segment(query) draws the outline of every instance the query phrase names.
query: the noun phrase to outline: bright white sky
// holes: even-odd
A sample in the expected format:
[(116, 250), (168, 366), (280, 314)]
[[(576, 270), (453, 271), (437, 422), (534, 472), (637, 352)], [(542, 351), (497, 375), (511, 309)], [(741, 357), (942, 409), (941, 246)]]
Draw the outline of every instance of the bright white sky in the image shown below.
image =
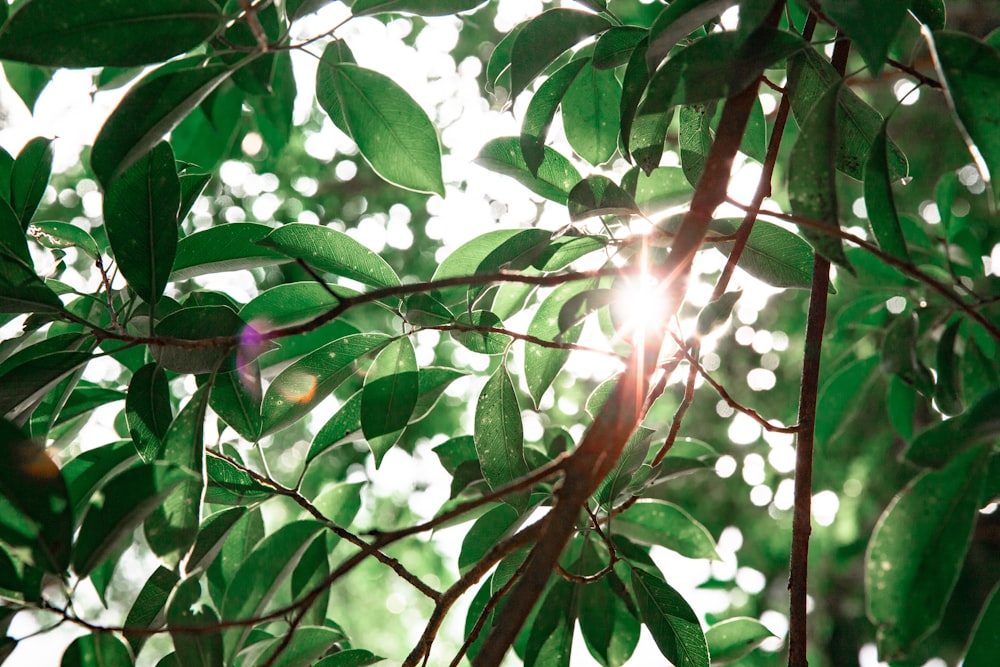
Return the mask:
[[(496, 226), (517, 227), (533, 221), (538, 212), (536, 202), (520, 184), (470, 164), (482, 145), (491, 137), (517, 134), (527, 96), (519, 98), (512, 113), (500, 111), (483, 98), (476, 76), (486, 64), (472, 58), (457, 64), (448, 53), (459, 38), (460, 21), (452, 17), (431, 20), (411, 48), (400, 41), (413, 29), (410, 21), (401, 18), (386, 25), (374, 19), (351, 20), (337, 35), (347, 40), (361, 65), (383, 72), (405, 87), (432, 116), (450, 153), (443, 158), (447, 197), (431, 197), (427, 234), (444, 242), (438, 259), (470, 239)], [(92, 94), (91, 78), (87, 73), (61, 71), (43, 93), (32, 116), (4, 81), (0, 96), (4, 124), (0, 132), (0, 144), (14, 155), (33, 136), (55, 136), (55, 170), (63, 170), (77, 163), (82, 146), (89, 145), (123, 90)], [(763, 575), (737, 564), (736, 554), (744, 538), (736, 528), (729, 528), (719, 538), (720, 563), (686, 559), (660, 548), (652, 552), (671, 582), (700, 613), (724, 611), (730, 601), (729, 593), (694, 588), (709, 578), (737, 581), (737, 597), (763, 589)], [(390, 495), (418, 480), (434, 482), (428, 492), (411, 497), (414, 510), (429, 517), (447, 496), (448, 480), (430, 449), (431, 443), (423, 443), (414, 459), (398, 451), (390, 452), (374, 479), (373, 494)], [(791, 507), (791, 487), (784, 484), (774, 491), (763, 484), (765, 460), (758, 454), (748, 454), (742, 462), (725, 456), (717, 472), (724, 477), (735, 474), (740, 466), (754, 504)], [(788, 338), (750, 327), (771, 292), (752, 279), (737, 311), (746, 343), (761, 353), (786, 347)], [(68, 641), (79, 632), (66, 626), (58, 632), (23, 642), (6, 664), (15, 667), (41, 667), (58, 664), (58, 641)], [(387, 244), (406, 246), (408, 213), (403, 209), (379, 224), (362, 224), (350, 233), (377, 252)], [(327, 120), (321, 132), (307, 139), (307, 152), (337, 168), (336, 154), (353, 153), (354, 145)], [(314, 102), (315, 57), (292, 52), (300, 96), (296, 106), (296, 120), (302, 122)], [(501, 0), (497, 26), (502, 31), (543, 10), (539, 0)], [(787, 473), (795, 463), (789, 436), (765, 437), (771, 447), (770, 466)], [(338, 23), (347, 12), (336, 2), (300, 28), (296, 37), (303, 38)], [(646, 630), (630, 667), (666, 664)], [(590, 356), (575, 363), (575, 370), (590, 377), (606, 378), (614, 369), (615, 362)], [(759, 426), (737, 414), (731, 432), (734, 442), (748, 445), (762, 437)], [(88, 441), (101, 443), (116, 439), (108, 424), (119, 406), (111, 406), (85, 434)], [(755, 185), (760, 169), (751, 163), (734, 175), (734, 193), (748, 193)], [(565, 208), (548, 204), (537, 224), (553, 231), (567, 224)], [(254, 295), (250, 276), (227, 275), (227, 290), (236, 297)], [(244, 166), (232, 162), (223, 169), (222, 178), (234, 185), (259, 176), (251, 174)], [(454, 395), (477, 395), (484, 378), (456, 382), (448, 392)], [(761, 620), (782, 637), (788, 626), (783, 612), (768, 611)], [(573, 653), (573, 665), (581, 667), (596, 665), (580, 639)], [(137, 586), (154, 565), (131, 557), (123, 565), (134, 569)], [(13, 636), (25, 636), (39, 626), (31, 619), (21, 616), (12, 625)], [(461, 353), (456, 363), (483, 371), (486, 359), (478, 355)], [(317, 429), (338, 406), (332, 401), (321, 406), (311, 424)], [(465, 613), (452, 613), (448, 630), (459, 637)], [(442, 542), (442, 548), (457, 558), (460, 534)], [(88, 212), (101, 213), (98, 192), (83, 200)], [(837, 495), (826, 491), (830, 515), (823, 518), (828, 526), (836, 512)], [(696, 287), (690, 298), (696, 302), (707, 302), (709, 287)], [(122, 619), (120, 610), (91, 618), (114, 624)], [(427, 354), (437, 335), (418, 341), (418, 355)], [(159, 658), (144, 650), (139, 665), (149, 667)], [(259, 219), (275, 208), (262, 198)], [(762, 368), (755, 381), (767, 384), (769, 369)], [(526, 411), (526, 428), (529, 432), (538, 418)], [(508, 322), (511, 328), (524, 329), (528, 320)], [(310, 183), (297, 183), (295, 187), (307, 195)], [(704, 271), (713, 270), (715, 260), (705, 259)], [(491, 202), (503, 202), (505, 209), (498, 211)], [(315, 55), (322, 52), (322, 44), (310, 48)], [(412, 628), (414, 641), (421, 628)], [(558, 115), (554, 135), (559, 138)], [(322, 222), (313, 216), (302, 221)], [(817, 498), (821, 512), (824, 498)]]

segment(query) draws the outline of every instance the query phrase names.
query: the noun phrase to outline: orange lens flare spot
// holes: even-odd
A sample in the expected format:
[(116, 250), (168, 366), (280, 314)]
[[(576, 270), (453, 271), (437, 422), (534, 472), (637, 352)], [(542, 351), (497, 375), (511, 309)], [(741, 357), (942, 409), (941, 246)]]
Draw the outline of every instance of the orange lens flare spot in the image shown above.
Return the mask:
[(290, 376), (280, 389), (282, 397), (292, 402), (303, 403), (311, 401), (315, 397), (318, 384), (314, 375), (303, 372)]

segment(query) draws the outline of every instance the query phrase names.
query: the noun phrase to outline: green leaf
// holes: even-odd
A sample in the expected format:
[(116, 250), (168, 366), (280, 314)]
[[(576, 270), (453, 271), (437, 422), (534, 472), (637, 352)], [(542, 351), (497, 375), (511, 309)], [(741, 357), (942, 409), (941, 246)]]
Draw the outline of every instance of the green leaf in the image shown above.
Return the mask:
[(889, 175), (887, 126), (884, 122), (880, 130), (873, 140), (864, 171), (864, 200), (870, 225), (880, 248), (886, 252), (906, 262), (911, 262), (896, 208)]
[(163, 440), (163, 449), (158, 459), (177, 465), (194, 474), (169, 494), (144, 523), (146, 539), (151, 549), (166, 562), (175, 564), (179, 562), (195, 542), (200, 522), (205, 485), (204, 423), (211, 386), (205, 385), (196, 391), (172, 422)]
[(52, 78), (55, 71), (54, 68), (36, 66), (10, 61), (5, 61), (2, 66), (3, 72), (8, 82), (27, 107), (29, 111), (33, 112), (38, 99)]
[[(131, 607), (125, 622), (125, 627), (141, 630), (154, 629), (162, 626), (164, 614), (169, 597), (174, 588), (180, 580), (178, 573), (163, 566), (159, 565), (146, 581)], [(129, 633), (125, 631), (125, 636), (133, 652), (138, 652), (148, 636), (140, 633)]]
[(941, 31), (933, 33), (933, 38), (927, 35), (935, 60), (955, 121), (963, 135), (965, 142), (985, 180), (989, 183), (991, 179), (1000, 178), (1000, 121), (994, 112), (1000, 103), (1000, 50), (982, 42), (967, 34)]
[(243, 663), (250, 667), (262, 667), (267, 664), (276, 667), (297, 667), (301, 665), (314, 665), (318, 659), (330, 653), (338, 643), (344, 642), (346, 637), (338, 628), (307, 626), (296, 629), (289, 643), (284, 647), (284, 637), (278, 637), (260, 642), (247, 651), (248, 659)]
[(419, 192), (445, 194), (441, 171), (441, 150), (436, 130), (426, 113), (406, 91), (391, 79), (379, 73), (353, 64), (340, 62), (331, 66), (324, 62), (318, 69), (316, 86), (317, 98), (321, 106), (332, 117), (341, 116), (361, 154), (379, 176), (397, 186)]
[(33, 273), (33, 263), (25, 236), (25, 230), (17, 216), (7, 201), (0, 196), (0, 251), (16, 260), (21, 269)]
[(260, 379), (259, 365), (257, 361), (251, 361), (236, 370), (217, 374), (213, 385), (210, 403), (212, 410), (242, 437), (251, 442), (256, 441), (262, 425), (261, 410), (262, 389)]
[[(789, 59), (788, 68), (788, 80), (791, 108), (800, 128), (807, 119), (815, 104), (833, 87), (843, 87), (837, 98), (836, 119), (836, 169), (857, 180), (863, 180), (863, 170), (873, 142), (882, 128), (883, 120), (879, 113), (848, 88), (841, 85), (841, 78), (832, 65), (811, 48), (802, 51)], [(893, 141), (888, 143), (887, 155), (889, 180), (896, 181), (906, 176), (908, 171), (906, 158)]]
[(355, 280), (376, 287), (398, 286), (401, 282), (393, 269), (377, 254), (346, 234), (327, 227), (301, 223), (285, 224), (274, 230), (258, 243), (267, 248), (272, 248), (294, 259), (302, 259), (316, 269)]
[(128, 649), (118, 637), (109, 633), (93, 633), (76, 638), (67, 648), (63, 654), (60, 664), (61, 667), (119, 667), (132, 665), (133, 661)]
[(166, 287), (176, 252), (178, 233), (177, 215), (180, 202), (180, 188), (172, 151), (168, 143), (162, 142), (108, 185), (103, 206), (105, 229), (119, 268), (131, 287), (143, 300), (152, 305), (158, 301)]
[(656, 69), (672, 49), (682, 39), (710, 20), (720, 15), (727, 9), (736, 3), (736, 0), (676, 0), (660, 11), (650, 28), (649, 50), (646, 56), (648, 65), (651, 71)]
[[(636, 617), (637, 612), (632, 597), (617, 574), (613, 570), (593, 583), (577, 584), (579, 599), (579, 621), (581, 633), (589, 651), (603, 667), (622, 667), (632, 655), (639, 641), (641, 625)], [(590, 541), (584, 544), (581, 560), (584, 574), (594, 574), (608, 561), (599, 558)]]
[[(323, 524), (313, 521), (295, 521), (284, 525), (266, 538), (249, 554), (238, 570), (226, 590), (221, 616), (223, 621), (241, 620), (259, 616), (279, 589), (284, 580), (290, 575), (316, 535), (323, 531)], [(227, 628), (223, 636), (227, 664), (245, 644), (252, 628), (248, 625)]]
[(133, 443), (127, 439), (98, 447), (82, 452), (66, 464), (62, 469), (62, 475), (66, 482), (68, 494), (77, 526), (84, 516), (84, 512), (93, 495), (112, 476), (132, 466), (138, 460)]
[(878, 627), (879, 657), (885, 660), (896, 660), (905, 655), (920, 641), (938, 626), (961, 570), (974, 528), (986, 474), (985, 462), (989, 447), (978, 447), (954, 458), (944, 469), (923, 472), (895, 497), (879, 519), (868, 547), (865, 565), (865, 585), (868, 616)]
[(559, 69), (542, 83), (531, 99), (525, 112), (519, 140), (521, 151), (528, 169), (537, 178), (539, 168), (545, 157), (544, 145), (557, 108), (562, 102), (570, 86), (587, 64), (589, 58), (580, 58), (571, 61)]
[(177, 63), (169, 63), (159, 69), (149, 73), (126, 94), (104, 124), (94, 142), (90, 160), (92, 170), (102, 185), (107, 186), (159, 143), (163, 136), (172, 130), (214, 90), (231, 75), (232, 69), (221, 64), (197, 65), (178, 69)]
[(179, 281), (207, 274), (248, 269), (290, 262), (287, 255), (258, 243), (274, 231), (273, 227), (255, 223), (228, 223), (204, 229), (182, 238), (177, 244), (176, 255), (170, 280)]
[(614, 71), (595, 69), (589, 61), (570, 84), (563, 98), (561, 107), (564, 128), (568, 142), (577, 153), (592, 165), (599, 165), (609, 160), (616, 152), (619, 123), (619, 109), (622, 93)]
[[(313, 541), (297, 565), (291, 576), (291, 594), (293, 599), (301, 599), (302, 595), (318, 587), (322, 587), (322, 591), (317, 598), (305, 612), (303, 619), (303, 625), (321, 625), (326, 621), (330, 595), (330, 587), (323, 582), (329, 574), (329, 551), (327, 536), (321, 533)], [(330, 538), (336, 540), (340, 538)]]
[(32, 0), (21, 3), (0, 31), (0, 58), (8, 60), (58, 67), (132, 66), (158, 63), (189, 50), (211, 37), (224, 25), (226, 18), (212, 0), (175, 0), (166, 5), (155, 0), (109, 0), (98, 3), (78, 3), (71, 0)]
[(943, 413), (949, 415), (955, 415), (964, 411), (962, 391), (961, 361), (955, 349), (956, 341), (961, 323), (961, 319), (956, 319), (947, 326), (938, 343), (937, 354), (937, 375), (935, 383), (935, 401)]
[(666, 209), (673, 207), (690, 200), (693, 190), (682, 170), (676, 167), (659, 167), (647, 172), (641, 172), (635, 169), (628, 171), (622, 181), (622, 188), (628, 192), (633, 192), (636, 203), (646, 217), (652, 217)]
[[(16, 157), (11, 173), (10, 204), (21, 223), (22, 228), (27, 228), (47, 187), (51, 173), (53, 154), (51, 145), (52, 140), (41, 137), (36, 137), (28, 142)], [(2, 49), (2, 31), (0, 31), (0, 49)]]
[(841, 431), (850, 420), (851, 409), (856, 403), (860, 393), (859, 389), (866, 386), (879, 363), (878, 355), (873, 355), (862, 359), (844, 363), (832, 373), (820, 388), (819, 401), (825, 408), (817, 412), (815, 428), (815, 437), (822, 447), (829, 447), (837, 433)]
[(519, 512), (507, 504), (498, 504), (493, 507), (474, 522), (464, 537), (458, 559), (459, 572), (464, 575), (486, 555), (489, 550), (515, 529), (518, 524)]
[(244, 507), (232, 507), (224, 509), (209, 516), (202, 523), (195, 543), (184, 563), (184, 571), (190, 576), (202, 572), (219, 553), (222, 549), (228, 535), (248, 513), (248, 509)]
[(273, 495), (273, 490), (263, 485), (243, 470), (239, 469), (229, 461), (215, 456), (207, 456), (205, 462), (205, 469), (207, 481), (207, 487), (205, 491), (204, 502), (213, 504), (240, 505), (257, 503)]
[[(564, 343), (574, 343), (578, 340), (582, 330), (582, 323), (565, 329), (561, 326), (559, 319), (562, 307), (571, 298), (595, 286), (594, 281), (578, 281), (560, 285), (547, 296), (540, 305), (528, 327), (527, 333), (541, 339)], [(540, 346), (532, 343), (526, 343), (524, 351), (524, 378), (531, 396), (536, 406), (540, 404), (543, 396), (570, 356), (570, 350)]]
[(265, 394), (262, 405), (263, 422), (261, 435), (268, 435), (296, 421), (312, 411), (313, 407), (325, 398), (356, 370), (354, 362), (360, 357), (380, 349), (392, 340), (383, 334), (356, 334), (332, 341), (299, 360), (281, 372), (272, 382)]
[(696, 328), (699, 335), (704, 336), (728, 322), (734, 306), (742, 295), (742, 290), (725, 293), (705, 306), (699, 314)]
[(882, 341), (880, 367), (883, 373), (889, 375), (896, 375), (925, 395), (934, 395), (933, 375), (919, 357), (917, 342), (919, 334), (919, 320), (917, 312), (909, 311), (899, 315), (889, 325)]
[(491, 139), (484, 145), (476, 159), (477, 163), (490, 170), (513, 178), (533, 192), (547, 199), (560, 203), (565, 203), (570, 191), (581, 179), (579, 172), (564, 156), (548, 146), (543, 147), (544, 157), (535, 174), (530, 170), (521, 151), (520, 140), (515, 137)]
[(720, 559), (715, 547), (715, 543), (707, 529), (684, 509), (672, 503), (661, 501), (646, 502), (642, 501), (634, 504), (614, 519), (612, 526), (615, 532), (625, 535), (637, 543), (650, 545), (655, 544), (661, 545), (689, 558)]
[[(484, 477), (491, 488), (496, 489), (528, 473), (523, 450), (523, 429), (518, 401), (508, 372), (502, 363), (488, 380), (480, 393), (476, 408), (474, 435), (477, 454)], [(528, 497), (523, 493), (508, 496), (503, 499), (518, 511), (523, 511), (527, 505)]]
[(131, 536), (135, 528), (152, 513), (159, 508), (161, 504), (178, 486), (192, 478), (192, 473), (173, 464), (161, 462), (148, 465), (132, 467), (115, 476), (102, 487), (100, 498), (92, 502), (84, 517), (74, 548), (73, 557), (73, 569), (81, 577), (86, 576)]
[(551, 9), (533, 17), (520, 31), (513, 43), (511, 50), (511, 83), (510, 98), (515, 98), (554, 60), (562, 53), (574, 46), (583, 39), (608, 29), (611, 25), (607, 20), (594, 14), (568, 9)]
[(512, 341), (511, 336), (492, 330), (503, 328), (504, 324), (495, 313), (490, 311), (476, 310), (469, 313), (463, 313), (456, 318), (455, 324), (466, 328), (466, 330), (455, 330), (451, 332), (453, 338), (468, 349), (481, 354), (493, 355), (502, 354), (508, 349)]
[(705, 637), (709, 648), (712, 664), (724, 664), (738, 660), (749, 653), (760, 644), (763, 640), (775, 636), (764, 625), (755, 619), (744, 617), (735, 617), (716, 623), (705, 632)]
[(836, 24), (857, 49), (870, 71), (873, 78), (877, 78), (886, 60), (890, 48), (907, 14), (911, 0), (884, 0), (880, 2), (844, 1), (823, 0), (822, 9)]
[(679, 121), (678, 140), (683, 171), (689, 182), (696, 187), (702, 173), (712, 143), (711, 122), (712, 108), (703, 104), (681, 107), (679, 114)]
[(1000, 652), (1000, 595), (998, 591), (1000, 587), (995, 587), (988, 598), (976, 622), (962, 663), (964, 667), (988, 667)]
[[(210, 667), (223, 664), (223, 654), (222, 639), (218, 626), (219, 620), (215, 610), (201, 602), (202, 588), (200, 576), (187, 576), (176, 588), (170, 599), (166, 616), (167, 623), (174, 645), (177, 662), (185, 667)], [(217, 629), (198, 632), (185, 629), (200, 626)]]
[[(224, 337), (241, 335), (246, 329), (244, 322), (229, 305), (193, 305), (182, 307), (172, 312), (157, 323), (155, 329), (156, 335), (186, 340), (197, 341), (214, 336)], [(157, 361), (165, 369), (179, 373), (200, 373), (215, 372), (231, 352), (231, 347), (206, 345), (194, 348), (169, 344), (151, 345), (150, 350)], [(261, 344), (256, 343), (241, 349), (248, 352)]]
[(317, 457), (335, 445), (354, 439), (361, 439), (361, 391), (358, 391), (342, 404), (338, 410), (317, 433), (312, 442), (304, 464), (307, 466)]
[[(839, 229), (839, 220), (834, 151), (837, 134), (836, 118), (837, 102), (841, 89), (840, 84), (834, 84), (824, 92), (803, 123), (789, 158), (788, 195), (792, 211), (797, 215), (810, 219), (834, 229)], [(845, 267), (850, 267), (840, 238), (831, 236), (811, 226), (802, 226), (802, 233), (818, 252), (832, 262)]]
[[(645, 40), (636, 45), (628, 61), (622, 80), (622, 97), (620, 107), (620, 126), (619, 141), (626, 159), (633, 161), (631, 150), (633, 133), (637, 138), (636, 145), (642, 147), (655, 146), (658, 140), (662, 151), (663, 134), (658, 129), (663, 119), (656, 119), (656, 122), (649, 123), (640, 131), (634, 133), (634, 125), (638, 108), (641, 102), (651, 75), (646, 63), (647, 41)], [(670, 117), (665, 120), (668, 126), (673, 114), (672, 108), (668, 112)]]
[(171, 410), (170, 395), (165, 372), (156, 364), (151, 363), (144, 366), (134, 373), (130, 383), (125, 408), (125, 415), (128, 428), (136, 449), (144, 462), (148, 463), (156, 459), (162, 447), (162, 443), (173, 417)]
[(409, 338), (403, 336), (388, 344), (378, 353), (366, 375), (361, 396), (360, 414), (363, 433), (372, 450), (377, 468), (385, 454), (395, 443), (407, 424), (415, 406), (418, 392), (418, 372), (415, 352)]
[(70, 223), (51, 221), (31, 223), (26, 233), (44, 247), (52, 249), (62, 249), (70, 247), (75, 247), (92, 259), (96, 259), (100, 253), (96, 242), (88, 232)]
[(0, 414), (10, 419), (24, 421), (42, 398), (64, 378), (89, 362), (94, 357), (90, 352), (67, 350), (42, 355), (29, 359), (11, 368), (6, 368), (0, 378)]
[(575, 623), (579, 601), (576, 586), (565, 579), (558, 578), (542, 599), (538, 613), (530, 627), (524, 655), (524, 663), (526, 667), (569, 667), (570, 662)]
[(922, 466), (939, 468), (947, 464), (956, 456), (972, 448), (995, 440), (1000, 431), (1000, 420), (995, 409), (1000, 396), (1000, 390), (994, 390), (982, 397), (964, 414), (940, 422), (923, 431), (914, 438), (905, 455), (907, 460)]
[(571, 221), (578, 222), (594, 216), (615, 215), (625, 216), (641, 214), (633, 197), (608, 178), (600, 175), (594, 175), (586, 178), (574, 187), (568, 198), (568, 207)]
[(5, 512), (15, 511), (21, 515), (16, 521), (26, 527), (25, 544), (30, 548), (31, 564), (52, 573), (62, 573), (68, 568), (73, 529), (73, 510), (65, 480), (45, 449), (9, 421), (0, 418), (0, 458), (4, 463), (0, 468), (0, 498), (5, 499)]
[(680, 594), (659, 577), (643, 569), (632, 567), (631, 576), (641, 619), (649, 630), (661, 652), (675, 667), (709, 667), (709, 655), (706, 640), (696, 614)]
[[(33, 313), (56, 312), (64, 310), (62, 303), (57, 295), (37, 275), (32, 265), (21, 257), (11, 252), (4, 243), (6, 239), (0, 238), (0, 313)], [(0, 221), (0, 235), (3, 235), (3, 225)], [(4, 217), (0, 213), (0, 220)]]
[(323, 659), (316, 663), (314, 667), (366, 667), (385, 660), (386, 659), (376, 655), (365, 649), (348, 649), (334, 654)]
[(612, 27), (599, 37), (596, 43), (593, 54), (593, 66), (598, 69), (612, 69), (627, 64), (636, 47), (643, 42), (648, 34), (647, 30), (639, 27), (626, 25)]
[(439, 264), (432, 278), (433, 281), (449, 278), (496, 272), (505, 269), (523, 269), (541, 255), (552, 236), (551, 232), (538, 229), (514, 229), (512, 230), (493, 230), (477, 236), (458, 247)]
[(910, 7), (911, 12), (917, 19), (921, 23), (933, 30), (940, 30), (945, 27), (946, 19), (946, 9), (943, 0), (911, 0)]
[(423, 16), (442, 16), (471, 10), (483, 4), (486, 0), (356, 0), (351, 7), (351, 11), (354, 16), (366, 16), (387, 13), (408, 13)]

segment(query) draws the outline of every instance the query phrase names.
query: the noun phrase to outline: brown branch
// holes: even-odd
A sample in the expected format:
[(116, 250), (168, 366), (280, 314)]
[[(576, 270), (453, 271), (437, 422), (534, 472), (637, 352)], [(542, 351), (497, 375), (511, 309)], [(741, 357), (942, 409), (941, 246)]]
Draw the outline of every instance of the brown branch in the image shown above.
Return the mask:
[[(830, 282), (830, 262), (817, 252), (814, 257), (813, 272), (805, 337), (803, 365), (800, 387), (798, 418), (799, 429), (796, 446), (796, 462), (794, 474), (794, 500), (789, 579), (788, 587), (790, 592), (789, 615), (789, 667), (807, 667), (808, 630), (807, 619), (808, 555), (811, 530), (811, 506), (815, 429), (820, 377), (823, 337), (827, 316), (827, 305)], [(850, 47), (849, 40), (837, 40), (831, 62), (840, 75), (844, 75)]]
[[(616, 384), (602, 411), (596, 417), (579, 446), (566, 462), (566, 474), (557, 492), (554, 508), (543, 520), (545, 527), (543, 537), (530, 552), (523, 576), (511, 592), (504, 614), (504, 623), (493, 627), (474, 663), (477, 667), (498, 667), (541, 594), (565, 545), (575, 530), (581, 509), (587, 499), (616, 464), (626, 443), (644, 415), (645, 398), (651, 376), (655, 370), (664, 335), (662, 328), (645, 332), (648, 338), (635, 345), (624, 372)], [(698, 186), (659, 277), (668, 301), (665, 322), (669, 320), (682, 304), (693, 258), (704, 240), (715, 209), (725, 200), (732, 164), (739, 147), (750, 112), (757, 95), (757, 85), (752, 85), (725, 102), (716, 139), (711, 148)], [(768, 18), (777, 23), (783, 3), (779, 2)]]

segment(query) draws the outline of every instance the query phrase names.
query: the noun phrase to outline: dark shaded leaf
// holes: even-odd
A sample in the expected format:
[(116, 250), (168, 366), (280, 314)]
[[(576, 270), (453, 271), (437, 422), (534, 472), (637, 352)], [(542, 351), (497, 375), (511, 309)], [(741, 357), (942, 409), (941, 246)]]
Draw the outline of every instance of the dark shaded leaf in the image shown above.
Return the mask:
[(646, 58), (650, 70), (655, 70), (677, 44), (685, 37), (710, 20), (720, 15), (732, 5), (737, 4), (735, 0), (677, 0), (660, 11), (650, 28), (649, 48)]
[[(51, 173), (53, 155), (51, 146), (52, 140), (41, 137), (36, 137), (28, 142), (20, 152), (15, 160), (11, 173), (10, 205), (20, 221), (23, 228), (27, 228), (47, 187)], [(0, 51), (2, 51), (3, 37), (3, 30), (0, 28)]]
[(970, 541), (985, 479), (987, 447), (978, 447), (954, 458), (944, 469), (923, 472), (896, 496), (880, 518), (868, 547), (865, 566), (865, 585), (868, 616), (878, 627), (879, 656), (890, 661), (910, 651), (915, 644), (938, 626), (961, 569)]
[(351, 10), (354, 16), (363, 16), (387, 13), (409, 13), (424, 16), (442, 16), (471, 10), (483, 4), (486, 0), (357, 0), (353, 4)]
[(62, 475), (66, 482), (68, 492), (77, 526), (84, 516), (84, 512), (94, 493), (110, 478), (135, 464), (138, 460), (133, 443), (127, 439), (82, 452), (66, 464), (62, 469)]
[(675, 667), (709, 667), (709, 655), (706, 640), (697, 617), (687, 602), (661, 578), (644, 569), (632, 567), (631, 577), (641, 619), (649, 630), (661, 652)]
[[(474, 435), (477, 454), (484, 477), (493, 490), (514, 480), (528, 472), (523, 450), (523, 429), (519, 407), (513, 384), (505, 367), (502, 363), (485, 384), (479, 396), (476, 409)], [(504, 500), (518, 511), (524, 510), (529, 498), (523, 493), (505, 496)]]
[(885, 122), (872, 142), (870, 152), (864, 169), (864, 200), (871, 227), (880, 248), (886, 252), (906, 262), (911, 262), (902, 231), (891, 186), (887, 151), (889, 146)]
[(78, 3), (71, 0), (34, 0), (21, 4), (0, 31), (0, 58), (56, 67), (132, 66), (157, 63), (189, 50), (208, 39), (223, 26), (226, 18), (212, 0), (177, 0), (165, 5), (155, 0), (110, 0), (98, 3)]
[(963, 667), (988, 667), (1000, 652), (1000, 599), (999, 588), (994, 588), (987, 600), (977, 620), (967, 648), (963, 662)]
[(266, 499), (272, 495), (273, 491), (259, 482), (246, 472), (233, 465), (230, 461), (214, 456), (207, 456), (205, 462), (207, 487), (205, 491), (204, 502), (208, 503), (228, 505), (239, 505), (252, 504)]
[(94, 633), (79, 637), (72, 642), (64, 652), (60, 663), (60, 667), (122, 667), (132, 665), (133, 661), (128, 649), (118, 637), (109, 633)]
[(598, 69), (610, 69), (627, 64), (633, 52), (638, 45), (643, 42), (648, 34), (648, 30), (634, 26), (617, 26), (609, 29), (597, 40), (593, 54), (593, 66)]
[(906, 452), (906, 459), (920, 466), (939, 468), (945, 465), (955, 457), (969, 449), (995, 440), (1000, 431), (1000, 417), (995, 409), (1000, 398), (1000, 390), (994, 390), (982, 397), (964, 414), (943, 421), (921, 432), (913, 440)]
[(157, 364), (152, 363), (144, 366), (134, 373), (130, 383), (125, 408), (125, 415), (129, 431), (136, 450), (146, 463), (155, 460), (161, 450), (163, 439), (173, 418), (166, 374)]
[(569, 667), (575, 623), (579, 601), (576, 586), (563, 578), (557, 578), (543, 598), (535, 620), (531, 623), (524, 654), (524, 663), (526, 667)]
[(180, 203), (180, 187), (173, 154), (168, 143), (162, 142), (108, 185), (103, 202), (105, 229), (119, 268), (131, 287), (143, 300), (152, 305), (158, 301), (168, 281), (176, 252), (178, 237), (177, 215)]
[[(180, 580), (179, 575), (174, 571), (159, 565), (144, 584), (132, 606), (125, 621), (125, 627), (143, 630), (161, 627), (165, 618), (166, 605), (172, 591)], [(129, 633), (126, 630), (125, 635), (128, 642), (133, 651), (138, 652), (148, 635), (138, 633)]]
[(91, 167), (100, 182), (106, 187), (155, 146), (165, 134), (172, 130), (214, 90), (231, 75), (232, 69), (221, 64), (197, 65), (179, 69), (173, 62), (149, 73), (126, 94), (104, 124), (94, 142), (90, 160)]
[(905, 18), (910, 4), (910, 0), (883, 0), (879, 2), (841, 2), (833, 0), (823, 0), (822, 9), (837, 25), (846, 37), (850, 39), (861, 55), (874, 78), (878, 76), (887, 57), (889, 49)]
[[(196, 576), (189, 576), (177, 586), (170, 599), (166, 618), (175, 649), (176, 662), (185, 667), (210, 667), (223, 664), (223, 650), (221, 633), (217, 628), (219, 619), (213, 607), (201, 603), (202, 588), (200, 578)], [(196, 632), (172, 628), (197, 628), (201, 626), (215, 627), (217, 629)]]

